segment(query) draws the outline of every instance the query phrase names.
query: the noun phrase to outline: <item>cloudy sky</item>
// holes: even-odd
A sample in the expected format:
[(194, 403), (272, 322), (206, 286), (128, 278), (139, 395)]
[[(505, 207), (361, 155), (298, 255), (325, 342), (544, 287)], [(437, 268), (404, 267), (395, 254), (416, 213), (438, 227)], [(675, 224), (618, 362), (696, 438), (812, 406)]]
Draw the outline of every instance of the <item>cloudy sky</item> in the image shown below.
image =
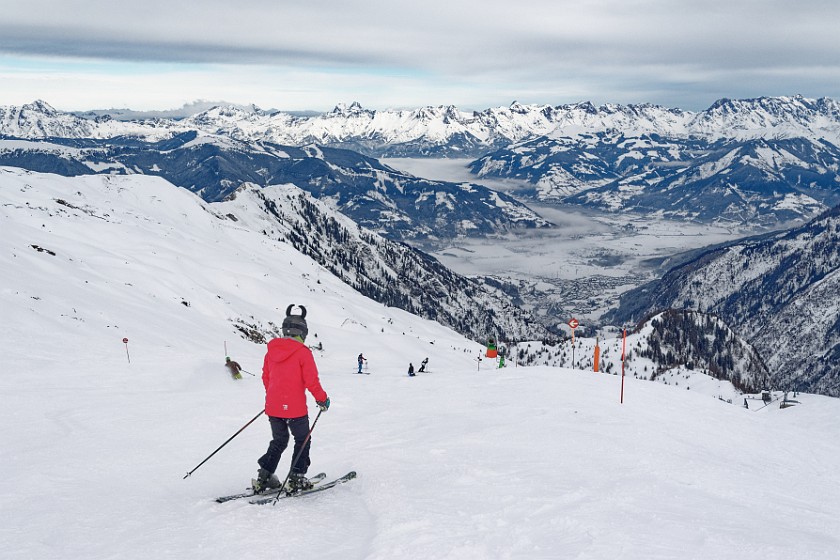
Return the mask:
[(840, 2), (834, 0), (390, 0), (4, 0), (0, 20), (0, 105), (15, 105), (42, 99), (59, 109), (130, 108), (138, 110), (171, 109), (196, 100), (226, 101), (287, 110), (328, 110), (339, 103), (358, 101), (367, 108), (380, 109), (452, 104), (466, 110), (508, 105), (512, 102), (558, 104), (582, 101), (622, 103), (649, 102), (692, 110), (704, 109), (717, 99), (780, 95), (840, 98)]

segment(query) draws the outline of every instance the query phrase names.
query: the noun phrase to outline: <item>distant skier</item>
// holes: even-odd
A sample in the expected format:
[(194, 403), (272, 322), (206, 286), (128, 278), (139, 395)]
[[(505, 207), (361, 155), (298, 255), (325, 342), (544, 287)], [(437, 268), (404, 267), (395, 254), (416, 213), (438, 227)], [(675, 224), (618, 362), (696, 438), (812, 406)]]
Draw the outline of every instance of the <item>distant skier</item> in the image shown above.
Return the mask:
[(226, 362), (225, 364), (231, 372), (233, 379), (242, 379), (241, 373), (242, 369), (238, 362), (234, 361), (229, 357), (226, 357)]
[(428, 357), (426, 357), (421, 363), (421, 365), (419, 369), (417, 371), (418, 373), (425, 372), (425, 368), (428, 362)]
[(289, 305), (282, 326), (283, 337), (273, 339), (268, 342), (262, 377), (266, 392), (265, 412), (269, 419), (272, 431), (272, 439), (265, 454), (258, 461), (260, 468), (256, 479), (252, 479), (252, 486), (255, 492), (262, 492), (268, 489), (280, 487), (282, 483), (274, 473), (282, 455), (288, 444), (290, 431), (295, 440), (293, 457), (297, 457), (296, 463), (291, 465), (288, 489), (293, 491), (311, 488), (312, 484), (305, 476), (310, 464), (309, 452), (312, 439), (307, 439), (310, 430), (305, 390), (310, 392), (322, 412), (328, 410), (331, 401), (320, 383), (317, 367), (310, 349), (304, 343), (308, 331), (305, 308), (300, 305), (301, 315), (291, 315), (294, 305)]
[(357, 373), (361, 374), (362, 373), (363, 373), (362, 369), (364, 364), (367, 360), (366, 359), (363, 355), (364, 354), (360, 353), (357, 358), (358, 364), (358, 369)]
[(413, 363), (410, 363), (409, 366), (408, 371), (408, 375), (411, 376), (415, 376), (415, 373)]

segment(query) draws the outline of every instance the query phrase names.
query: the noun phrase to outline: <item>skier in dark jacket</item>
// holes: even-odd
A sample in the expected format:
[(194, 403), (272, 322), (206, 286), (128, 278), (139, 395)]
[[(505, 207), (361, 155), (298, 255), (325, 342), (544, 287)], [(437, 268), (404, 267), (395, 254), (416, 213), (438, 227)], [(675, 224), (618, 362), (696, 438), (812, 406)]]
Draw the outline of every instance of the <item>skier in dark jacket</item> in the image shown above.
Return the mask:
[(242, 369), (238, 362), (234, 361), (229, 357), (226, 357), (226, 361), (225, 365), (230, 371), (233, 379), (242, 379), (241, 371)]
[(415, 376), (414, 368), (413, 363), (411, 363), (409, 364), (408, 375), (411, 376)]
[(363, 355), (364, 354), (360, 353), (357, 358), (358, 364), (358, 372), (356, 372), (360, 374), (364, 372), (362, 372), (363, 365), (366, 360)]
[(282, 326), (283, 338), (272, 339), (267, 346), (262, 377), (266, 392), (265, 411), (269, 418), (272, 431), (272, 439), (265, 454), (258, 461), (260, 468), (256, 479), (251, 480), (254, 492), (261, 492), (267, 489), (279, 488), (282, 483), (274, 473), (282, 455), (288, 444), (290, 431), (294, 439), (294, 456), (298, 460), (291, 466), (288, 491), (311, 489), (312, 484), (305, 476), (310, 464), (309, 452), (312, 438), (307, 439), (310, 430), (306, 398), (306, 391), (312, 394), (322, 412), (329, 408), (330, 400), (320, 383), (318, 372), (312, 353), (304, 343), (309, 330), (305, 321), (306, 309), (300, 305), (301, 315), (291, 315), (294, 305), (289, 305)]
[(427, 356), (421, 363), (421, 365), (419, 369), (417, 371), (418, 373), (425, 372), (425, 368), (429, 360)]

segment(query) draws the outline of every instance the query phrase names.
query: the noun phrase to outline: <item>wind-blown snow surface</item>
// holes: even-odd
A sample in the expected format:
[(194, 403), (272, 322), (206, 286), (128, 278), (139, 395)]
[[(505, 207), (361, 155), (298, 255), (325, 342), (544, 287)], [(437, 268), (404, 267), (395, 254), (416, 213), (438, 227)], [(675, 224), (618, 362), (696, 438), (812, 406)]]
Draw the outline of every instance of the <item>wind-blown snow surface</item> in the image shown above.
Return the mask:
[[(837, 558), (840, 553), (839, 400), (803, 394), (794, 408), (732, 406), (703, 394), (627, 378), (621, 405), (619, 377), (558, 368), (494, 368), (491, 360), (476, 362), (479, 346), (436, 324), (366, 300), (289, 247), (214, 216), (212, 208), (188, 192), (153, 177), (84, 177), (69, 179), (0, 168), (0, 338), (4, 352), (0, 415), (0, 540), (3, 558), (132, 559), (216, 559), (270, 557), (302, 559), (538, 558), (703, 559)], [(257, 376), (233, 381), (223, 366), (224, 348), (250, 372), (259, 373), (264, 347), (239, 337), (233, 321), (267, 332), (293, 301), (309, 308), (310, 344), (324, 344), (315, 354), (333, 406), (319, 420), (313, 437), (313, 470), (338, 475), (355, 468), (358, 479), (328, 492), (267, 506), (212, 502), (215, 496), (243, 490), (270, 438), (267, 420), (260, 418), (185, 481), (181, 478), (262, 409), (263, 389)], [(405, 368), (429, 355), (429, 371), (409, 379)], [(360, 350), (369, 358), (371, 375), (352, 375)]]

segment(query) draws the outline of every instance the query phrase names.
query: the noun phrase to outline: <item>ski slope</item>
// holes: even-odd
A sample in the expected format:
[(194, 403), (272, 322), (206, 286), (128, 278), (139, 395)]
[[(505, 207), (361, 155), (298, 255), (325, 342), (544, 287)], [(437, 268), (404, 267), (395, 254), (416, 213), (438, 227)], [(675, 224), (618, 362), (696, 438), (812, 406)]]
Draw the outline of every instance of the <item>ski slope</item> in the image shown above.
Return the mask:
[[(840, 400), (800, 393), (794, 408), (733, 406), (704, 393), (627, 378), (620, 404), (621, 377), (578, 370), (544, 367), (495, 369), (493, 360), (476, 361), (482, 347), (438, 325), (364, 299), (292, 248), (215, 215), (213, 207), (159, 179), (139, 176), (63, 178), (0, 167), (0, 342), (4, 351), (0, 414), (0, 551), (8, 559), (163, 559), (196, 560), (269, 557), (328, 560), (603, 558), (629, 560), (840, 558)], [(264, 390), (257, 375), (234, 381), (224, 366), (225, 351), (251, 373), (259, 375), (264, 347), (239, 336), (236, 324), (266, 331), (279, 324), (288, 303), (307, 305), (311, 345), (323, 344), (315, 354), (332, 406), (319, 420), (313, 436), (311, 473), (324, 471), (335, 477), (355, 469), (358, 479), (322, 493), (259, 507), (241, 501), (218, 505), (213, 498), (245, 489), (271, 436), (267, 420), (260, 418), (185, 480), (184, 475), (262, 410)], [(370, 375), (353, 375), (359, 351), (369, 359)], [(428, 372), (409, 378), (405, 370), (429, 356)]]

